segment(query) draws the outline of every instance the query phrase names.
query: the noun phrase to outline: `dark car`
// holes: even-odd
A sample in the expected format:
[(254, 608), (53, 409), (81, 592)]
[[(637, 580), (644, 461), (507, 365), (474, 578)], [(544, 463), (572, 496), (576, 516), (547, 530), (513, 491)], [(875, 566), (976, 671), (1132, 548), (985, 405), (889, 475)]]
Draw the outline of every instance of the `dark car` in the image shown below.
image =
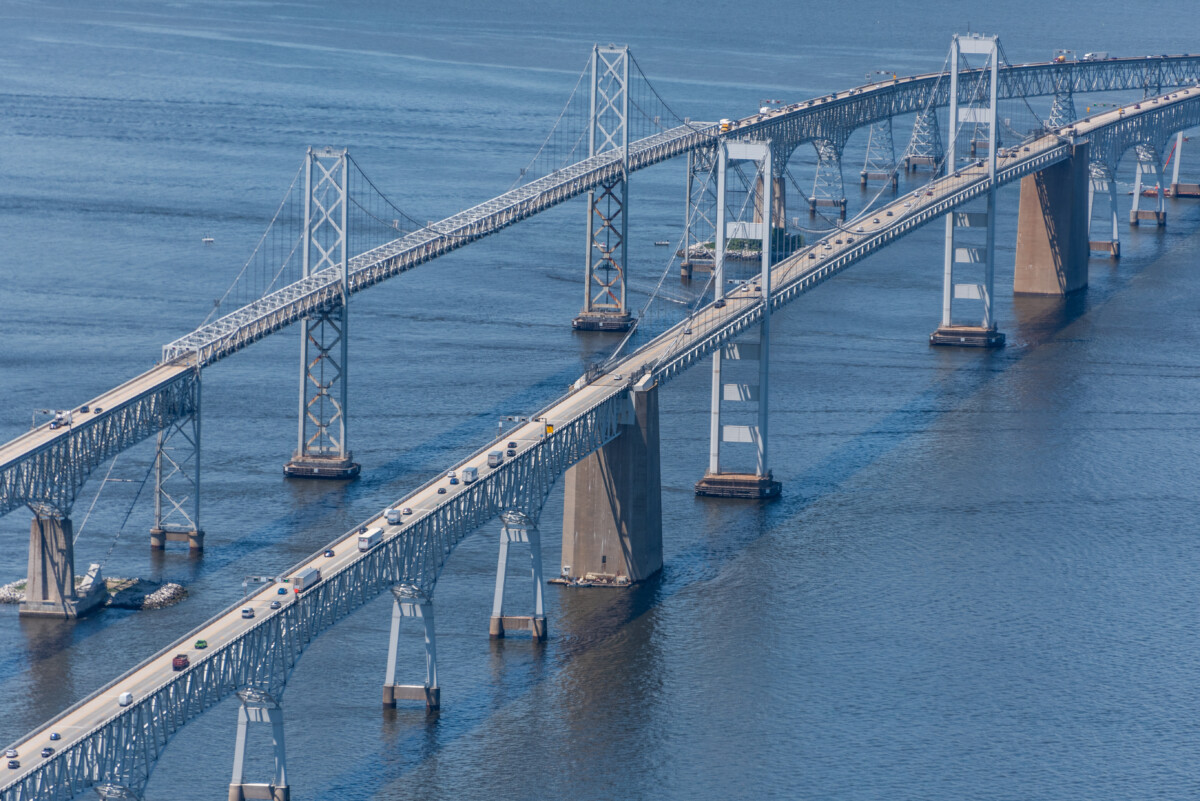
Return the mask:
[(518, 447), (518, 443), (515, 441), (509, 441), (506, 447), (509, 449), (515, 449)]
[(20, 769), (20, 762), (15, 759), (10, 759), (7, 764), (9, 769)]
[(44, 747), (41, 752), (41, 757), (44, 758), (50, 757), (55, 751), (55, 749), (51, 747)]
[(725, 308), (726, 303), (724, 298), (718, 298), (714, 304), (714, 308)]
[(332, 549), (328, 549), (324, 551), (324, 556), (328, 558), (331, 557), (335, 557), (335, 553)]
[(512, 448), (508, 448), (506, 451), (506, 456), (509, 457), (514, 457), (516, 454), (516, 450)]
[(438, 494), (446, 494), (447, 491), (445, 487), (439, 487), (437, 491)]
[(51, 732), (48, 738), (52, 741), (57, 741), (61, 739), (61, 735), (57, 732)]
[(288, 591), (287, 587), (281, 586), (277, 589), (277, 594), (281, 595), (285, 595), (289, 592)]

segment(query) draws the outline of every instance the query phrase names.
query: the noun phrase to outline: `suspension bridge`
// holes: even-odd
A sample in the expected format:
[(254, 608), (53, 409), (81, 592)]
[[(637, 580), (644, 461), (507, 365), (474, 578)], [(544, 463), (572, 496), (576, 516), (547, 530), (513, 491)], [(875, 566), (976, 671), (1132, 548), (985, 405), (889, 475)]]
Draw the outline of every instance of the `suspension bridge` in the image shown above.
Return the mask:
[[(711, 459), (696, 492), (723, 497), (771, 498), (780, 491), (769, 469), (770, 314), (843, 270), (930, 222), (946, 221), (942, 315), (930, 343), (990, 347), (1004, 344), (993, 317), (996, 191), (1006, 183), (1022, 182), (1015, 291), (1059, 296), (1085, 287), (1095, 211), (1115, 219), (1114, 173), (1127, 151), (1138, 157), (1132, 222), (1166, 223), (1161, 190), (1150, 210), (1141, 209), (1143, 180), (1166, 188), (1163, 159), (1172, 139), (1200, 123), (1200, 57), (1183, 56), (1024, 65), (1008, 65), (996, 37), (955, 37), (944, 69), (928, 75), (888, 79), (733, 121), (705, 124), (677, 118), (622, 48), (597, 46), (574, 94), (588, 97), (586, 114), (570, 102), (541, 151), (509, 193), (423, 227), (377, 190), (344, 150), (311, 149), (270, 229), (224, 299), (197, 330), (165, 346), (159, 366), (0, 448), (0, 514), (27, 505), (33, 512), (27, 613), (79, 615), (90, 601), (74, 589), (70, 512), (90, 472), (134, 443), (157, 434), (156, 520), (152, 544), (183, 538), (202, 548), (199, 514), (200, 385), (203, 368), (294, 322), (304, 325), (298, 444), (287, 470), (294, 476), (350, 477), (358, 471), (346, 441), (346, 319), (350, 295), (578, 195), (588, 193), (585, 304), (574, 324), (579, 329), (628, 331), (611, 356), (507, 435), (452, 465), (468, 482), (436, 477), (250, 595), (14, 743), (23, 760), (0, 781), (2, 799), (68, 798), (91, 786), (108, 798), (138, 797), (174, 732), (226, 697), (239, 696), (239, 728), (230, 798), (288, 798), (281, 700), (288, 677), (308, 642), (386, 590), (394, 593), (393, 624), (383, 703), (412, 699), (439, 704), (432, 600), (438, 576), (459, 541), (497, 516), (502, 522), (491, 635), (520, 630), (547, 637), (541, 599), (540, 513), (558, 476), (566, 475), (561, 582), (626, 584), (646, 578), (662, 567), (658, 463), (658, 390), (683, 371), (712, 357)], [(625, 289), (629, 174), (680, 154), (689, 156), (689, 210), (681, 254), (712, 237), (711, 277), (694, 301), (673, 315), (649, 313), (656, 291), (635, 321)], [(880, 203), (847, 222), (839, 165), (849, 133), (860, 127), (887, 125), (899, 114), (915, 114), (914, 136), (903, 156), (869, 151), (862, 178), (925, 166), (933, 173), (923, 189)], [(808, 210), (836, 209), (827, 234), (781, 254), (779, 232), (789, 229), (785, 203), (789, 158), (806, 141), (818, 158)], [(399, 623), (407, 616), (425, 623), (427, 670), (423, 684), (396, 684)], [(507, 615), (503, 590), (510, 545), (528, 545), (535, 591), (529, 615)], [(246, 732), (254, 723), (272, 726), (275, 772), (262, 784), (245, 782)], [(1081, 119), (1073, 112), (1074, 93), (1136, 91), (1132, 100)], [(759, 269), (733, 279), (726, 248), (733, 239), (758, 242)], [(730, 445), (749, 444), (757, 455), (754, 474), (722, 470), (722, 451)], [(721, 372), (741, 361), (755, 368), (757, 382), (726, 383)], [(725, 425), (732, 403), (755, 411), (754, 425)], [(187, 440), (192, 457), (163, 456), (170, 438)], [(1029, 97), (1053, 97), (1046, 120), (1033, 113)], [(63, 736), (52, 756), (35, 758), (53, 731)], [(191, 652), (191, 664), (177, 671), (168, 656)], [(1004, 115), (1003, 101), (1020, 104), (1029, 116)], [(171, 493), (170, 479), (185, 482), (186, 504)], [(943, 142), (937, 109), (950, 109)], [(600, 541), (620, 542), (619, 553), (605, 553)], [(1095, 208), (1107, 192), (1112, 208)]]

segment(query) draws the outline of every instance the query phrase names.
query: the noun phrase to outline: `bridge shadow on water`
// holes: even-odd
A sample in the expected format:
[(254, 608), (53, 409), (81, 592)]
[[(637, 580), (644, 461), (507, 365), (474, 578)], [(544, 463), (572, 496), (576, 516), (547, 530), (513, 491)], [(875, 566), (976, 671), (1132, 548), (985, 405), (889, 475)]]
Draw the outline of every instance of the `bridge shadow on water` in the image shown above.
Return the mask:
[[(1143, 265), (1132, 271), (1113, 271), (1094, 287), (1065, 297), (1016, 296), (1013, 300), (1013, 318), (1009, 331), (1009, 347), (999, 351), (947, 349), (940, 353), (948, 369), (927, 389), (846, 443), (827, 459), (790, 481), (782, 499), (770, 504), (746, 501), (693, 501), (708, 507), (704, 514), (711, 534), (693, 546), (673, 554), (660, 574), (625, 591), (561, 589), (556, 599), (558, 617), (552, 624), (550, 643), (492, 642), (492, 681), (464, 698), (456, 691), (446, 713), (428, 715), (422, 710), (402, 710), (384, 717), (385, 744), (393, 750), (383, 758), (374, 753), (343, 769), (316, 792), (319, 797), (386, 798), (388, 785), (413, 773), (453, 744), (478, 736), (494, 717), (519, 707), (547, 680), (571, 684), (570, 693), (584, 693), (581, 702), (639, 694), (652, 695), (656, 680), (651, 659), (629, 659), (613, 677), (586, 670), (587, 682), (571, 675), (576, 663), (590, 655), (618, 649), (623, 657), (642, 648), (652, 649), (656, 615), (673, 597), (696, 591), (715, 579), (756, 542), (785, 527), (811, 507), (835, 493), (856, 474), (924, 432), (966, 396), (976, 393), (1046, 344), (1063, 339), (1073, 325), (1122, 291)], [(722, 524), (726, 513), (736, 508), (739, 516), (751, 513), (753, 518), (733, 526)], [(636, 736), (638, 721), (612, 721)], [(515, 646), (514, 659), (506, 660), (506, 651)]]

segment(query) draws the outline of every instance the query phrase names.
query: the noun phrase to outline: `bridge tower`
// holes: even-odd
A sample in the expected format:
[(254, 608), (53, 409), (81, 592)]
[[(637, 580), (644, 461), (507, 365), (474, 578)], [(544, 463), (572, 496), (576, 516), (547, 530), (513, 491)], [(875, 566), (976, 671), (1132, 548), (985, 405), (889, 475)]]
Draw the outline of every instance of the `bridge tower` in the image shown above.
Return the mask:
[[(1006, 337), (997, 331), (993, 317), (994, 243), (996, 201), (997, 97), (999, 62), (999, 38), (973, 35), (953, 37), (950, 58), (950, 127), (947, 152), (947, 173), (957, 172), (959, 165), (958, 150), (965, 127), (973, 147), (976, 130), (987, 129), (987, 152), (985, 158), (989, 177), (993, 180), (980, 208), (977, 204), (974, 210), (955, 211), (946, 215), (942, 323), (930, 336), (930, 344), (987, 347), (1003, 346)], [(983, 55), (986, 61), (981, 71), (973, 73), (966, 86), (961, 86), (962, 57), (971, 55)], [(954, 312), (965, 304), (968, 314), (979, 314), (979, 322), (960, 323)], [(986, 88), (987, 104), (980, 104), (979, 96)]]
[(1078, 119), (1073, 99), (1073, 76), (1065, 65), (1058, 68), (1054, 76), (1054, 94), (1051, 109), (1045, 124), (1045, 129), (1056, 129), (1065, 127)]
[(845, 219), (847, 212), (847, 204), (841, 166), (841, 157), (849, 131), (836, 129), (824, 132), (812, 141), (818, 158), (814, 180), (813, 191), (809, 201), (810, 209), (810, 216), (815, 216), (818, 207), (830, 207), (838, 209), (838, 219)]
[(620, 158), (613, 173), (596, 188), (588, 192), (587, 240), (585, 254), (585, 297), (581, 313), (572, 321), (575, 330), (598, 331), (627, 331), (632, 325), (632, 316), (627, 305), (626, 291), (628, 207), (629, 107), (629, 56), (627, 46), (593, 46), (590, 90), (591, 104), (587, 135), (589, 158), (617, 150)]
[[(1152, 144), (1140, 144), (1135, 147), (1137, 159), (1132, 207), (1129, 216), (1130, 226), (1138, 226), (1143, 220), (1152, 221), (1159, 227), (1166, 226), (1166, 214), (1164, 202), (1164, 196), (1167, 185), (1165, 181), (1160, 148)], [(1155, 209), (1146, 210), (1139, 208), (1143, 200), (1142, 191), (1156, 187), (1154, 198)]]
[[(778, 497), (781, 484), (774, 480), (768, 466), (768, 381), (769, 377), (770, 279), (772, 232), (771, 215), (763, 210), (772, 209), (772, 156), (769, 142), (725, 141), (719, 150), (717, 199), (716, 258), (713, 283), (716, 302), (723, 302), (725, 294), (725, 250), (728, 239), (758, 239), (761, 243), (761, 271), (757, 280), (747, 282), (746, 288), (758, 285), (758, 295), (763, 308), (757, 343), (726, 344), (713, 355), (709, 466), (704, 476), (695, 486), (696, 495), (761, 499)], [(755, 221), (730, 221), (728, 206), (730, 163), (747, 162), (755, 164), (756, 174), (750, 191), (761, 193), (755, 204), (758, 210)], [(720, 459), (722, 442), (754, 444), (756, 451), (755, 473), (722, 472)], [(757, 361), (757, 383), (722, 383), (722, 359)], [(756, 417), (753, 425), (723, 425), (723, 405), (725, 401), (741, 404), (754, 404)]]
[(341, 278), (338, 295), (316, 314), (302, 321), (298, 438), (296, 452), (284, 468), (285, 476), (299, 478), (352, 479), (358, 475), (361, 466), (353, 461), (347, 442), (348, 338), (348, 244), (347, 237), (349, 164), (347, 151), (327, 147), (320, 150), (308, 149), (306, 161), (305, 221), (302, 247), (304, 277), (326, 270), (336, 270)]
[(186, 386), (191, 395), (190, 402), (191, 414), (176, 417), (164, 428), (160, 430), (157, 438), (155, 464), (154, 522), (150, 532), (151, 549), (162, 550), (168, 541), (187, 542), (191, 551), (197, 552), (203, 549), (204, 533), (200, 526), (201, 396), (201, 371), (197, 360), (194, 380)]
[[(545, 640), (547, 633), (547, 624), (544, 612), (542, 562), (539, 531), (535, 522), (523, 513), (516, 511), (506, 511), (501, 516), (502, 523), (494, 600), (488, 633), (493, 638), (503, 638), (507, 630), (528, 630), (535, 641)], [(529, 544), (533, 585), (533, 614), (522, 616), (503, 615), (503, 601), (510, 544), (521, 542)]]
[[(389, 649), (382, 703), (384, 708), (395, 708), (397, 700), (424, 701), (428, 710), (440, 709), (440, 690), (437, 679), (435, 623), (432, 601), (414, 585), (399, 585), (391, 589), (394, 598)], [(426, 675), (424, 685), (400, 685), (395, 682), (399, 646), (401, 621), (405, 618), (415, 618), (423, 621), (426, 658)]]

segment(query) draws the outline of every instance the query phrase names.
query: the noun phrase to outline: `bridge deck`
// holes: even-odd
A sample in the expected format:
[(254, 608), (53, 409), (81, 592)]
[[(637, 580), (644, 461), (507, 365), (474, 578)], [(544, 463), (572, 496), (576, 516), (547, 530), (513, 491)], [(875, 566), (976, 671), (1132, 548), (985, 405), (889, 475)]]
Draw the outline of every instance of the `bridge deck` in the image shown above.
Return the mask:
[[(8, 787), (47, 762), (36, 756), (53, 730), (63, 735), (54, 758), (125, 711), (117, 703), (119, 693), (131, 692), (136, 700), (184, 676), (172, 670), (171, 656), (187, 652), (194, 667), (234, 644), (249, 630), (284, 612), (289, 604), (305, 603), (305, 596), (276, 593), (279, 585), (266, 585), (55, 718), (11, 745), (20, 752), (22, 767), (3, 776)], [(977, 163), (892, 202), (865, 219), (851, 223), (852, 231), (834, 233), (772, 267), (772, 308), (779, 307), (853, 263), (988, 189), (990, 181), (983, 163)], [(660, 381), (667, 380), (754, 323), (761, 314), (762, 299), (752, 279), (730, 292), (722, 309), (710, 304), (619, 362), (589, 384), (582, 384), (544, 410), (544, 421), (560, 429), (627, 389), (632, 376), (647, 371)], [(414, 513), (398, 526), (387, 523), (382, 511), (364, 524), (383, 528), (386, 542), (407, 535), (424, 518), (444, 508), (475, 485), (451, 485), (441, 476), (392, 505), (412, 507)], [(1070, 156), (1069, 144), (1060, 135), (1047, 135), (998, 161), (997, 184), (1014, 181)], [(502, 468), (487, 467), (486, 451), (515, 439), (519, 458), (546, 444), (543, 421), (526, 423), (454, 467), (458, 470), (468, 465), (478, 468), (480, 485), (493, 480)], [(1193, 89), (1141, 104), (1141, 110), (1117, 109), (1077, 124), (1070, 134), (1079, 138), (1136, 115), (1159, 113), (1169, 105), (1200, 104), (1200, 90)], [(319, 567), (325, 581), (368, 556), (358, 551), (354, 530), (331, 542), (332, 558), (316, 553), (284, 575), (293, 576), (301, 567)], [(180, 367), (167, 365), (97, 399), (99, 403), (111, 403), (168, 378)], [(243, 619), (240, 609), (247, 607), (256, 610), (254, 619)], [(209, 643), (206, 651), (193, 648), (194, 640), (203, 638)], [(272, 600), (285, 602), (282, 610), (269, 609)]]

